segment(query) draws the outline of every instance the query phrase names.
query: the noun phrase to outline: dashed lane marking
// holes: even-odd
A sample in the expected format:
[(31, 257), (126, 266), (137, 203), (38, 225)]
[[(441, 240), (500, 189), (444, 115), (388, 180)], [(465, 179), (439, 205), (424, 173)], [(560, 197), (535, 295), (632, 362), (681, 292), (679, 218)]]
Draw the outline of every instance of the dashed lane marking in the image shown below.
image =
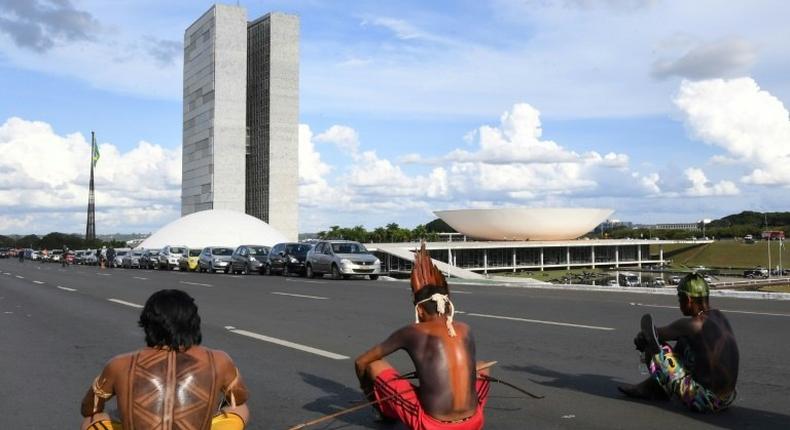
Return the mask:
[(179, 281), (179, 283), (189, 285), (199, 286), (208, 287), (212, 287), (212, 285), (210, 284), (200, 283), (184, 281)]
[(5, 275), (9, 275), (10, 277), (11, 273), (6, 272), (2, 273)]
[(135, 308), (142, 309), (144, 305), (141, 305), (126, 301), (118, 299), (111, 298), (106, 300), (108, 300), (108, 301), (119, 304)]
[(46, 283), (41, 281), (35, 280), (34, 279), (33, 283), (41, 285), (39, 284), (44, 284)]
[(461, 291), (455, 290), (451, 292), (453, 293), (451, 294), (474, 294), (471, 292), (465, 291)]
[(149, 279), (145, 277), (141, 277), (133, 276), (133, 279), (143, 280), (147, 280)]
[(277, 295), (294, 297), (321, 300), (327, 300), (330, 298), (325, 297), (308, 295), (296, 294), (292, 293), (278, 292), (271, 292), (271, 294)]
[(336, 360), (345, 360), (350, 358), (350, 357), (316, 348), (276, 338), (263, 335), (245, 330), (237, 329), (232, 326), (226, 326), (225, 328), (232, 333), (275, 344), (309, 353)]
[(65, 291), (74, 292), (78, 290), (72, 288), (60, 286), (58, 284), (57, 288)]
[(101, 273), (97, 272), (96, 275), (105, 276), (112, 276), (112, 274), (106, 273)]
[[(771, 313), (751, 311), (721, 309), (718, 309), (725, 313), (734, 313), (756, 315), (773, 316), (790, 317), (790, 314), (782, 313)], [(630, 305), (633, 306), (670, 309), (679, 310), (678, 306), (657, 305), (637, 303), (631, 302)]]
[(19, 275), (16, 275), (16, 278), (20, 279), (24, 279), (24, 277)]
[(609, 327), (605, 327), (568, 323), (564, 322), (550, 321), (531, 319), (504, 316), (473, 313), (470, 312), (465, 315), (487, 318), (506, 320), (539, 324), (561, 326), (606, 331), (613, 331), (616, 329)]

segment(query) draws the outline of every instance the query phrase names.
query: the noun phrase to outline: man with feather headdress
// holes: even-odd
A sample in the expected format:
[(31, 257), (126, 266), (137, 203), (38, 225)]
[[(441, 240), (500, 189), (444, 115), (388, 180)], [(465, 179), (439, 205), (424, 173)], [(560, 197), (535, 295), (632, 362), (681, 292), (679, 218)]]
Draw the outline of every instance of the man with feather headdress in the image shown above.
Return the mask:
[[(394, 332), (385, 340), (358, 357), (355, 362), (356, 372), (362, 389), (371, 400), (377, 402), (375, 408), (384, 418), (402, 421), (409, 429), (481, 429), (484, 423), (483, 410), (487, 397), (489, 386), (488, 380), (478, 377), (474, 338), (470, 326), (453, 320), (454, 311), (445, 277), (434, 265), (423, 243), (420, 250), (416, 254), (411, 279), (415, 318), (415, 323), (404, 327)], [(405, 350), (413, 361), (419, 386), (413, 385), (403, 377), (383, 358), (400, 349)]]

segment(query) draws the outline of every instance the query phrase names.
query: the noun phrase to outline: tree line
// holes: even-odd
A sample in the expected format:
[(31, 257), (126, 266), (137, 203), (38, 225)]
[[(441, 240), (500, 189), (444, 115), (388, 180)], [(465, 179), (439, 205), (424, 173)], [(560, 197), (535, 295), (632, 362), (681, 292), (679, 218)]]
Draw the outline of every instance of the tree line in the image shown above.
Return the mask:
[(124, 241), (111, 240), (113, 241), (103, 241), (98, 239), (91, 241), (86, 241), (83, 236), (75, 234), (70, 234), (55, 232), (41, 236), (31, 234), (17, 238), (0, 235), (0, 247), (14, 248), (53, 249), (60, 249), (65, 245), (70, 249), (74, 250), (79, 249), (97, 249), (103, 246), (118, 248), (127, 247)]

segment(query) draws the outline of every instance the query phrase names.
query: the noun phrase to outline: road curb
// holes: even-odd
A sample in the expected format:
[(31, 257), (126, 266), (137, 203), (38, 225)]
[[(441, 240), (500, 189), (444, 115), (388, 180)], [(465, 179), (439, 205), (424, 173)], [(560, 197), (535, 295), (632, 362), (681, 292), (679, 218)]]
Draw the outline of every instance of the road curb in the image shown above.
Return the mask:
[[(495, 285), (510, 288), (544, 289), (551, 290), (561, 290), (584, 291), (630, 293), (656, 295), (676, 295), (678, 291), (674, 288), (663, 288), (625, 287), (617, 287), (575, 284), (559, 284), (520, 282), (516, 283), (512, 282), (500, 282), (493, 280), (486, 280), (486, 282), (476, 281), (461, 281), (453, 279), (452, 284), (469, 285), (479, 285), (486, 286)], [(790, 300), (790, 293), (779, 293), (755, 291), (717, 290), (712, 290), (710, 294), (713, 297), (724, 297), (763, 300)]]

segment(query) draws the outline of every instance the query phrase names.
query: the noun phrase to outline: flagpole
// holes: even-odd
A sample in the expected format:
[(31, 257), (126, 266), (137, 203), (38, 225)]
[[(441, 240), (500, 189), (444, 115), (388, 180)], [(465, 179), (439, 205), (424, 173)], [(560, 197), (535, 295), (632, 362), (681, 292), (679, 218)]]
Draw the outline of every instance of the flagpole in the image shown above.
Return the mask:
[(94, 171), (96, 147), (95, 133), (91, 130), (91, 141), (92, 143), (90, 157), (90, 172), (89, 193), (89, 197), (87, 213), (86, 234), (85, 238), (87, 242), (93, 242), (95, 239), (95, 206), (94, 183)]

